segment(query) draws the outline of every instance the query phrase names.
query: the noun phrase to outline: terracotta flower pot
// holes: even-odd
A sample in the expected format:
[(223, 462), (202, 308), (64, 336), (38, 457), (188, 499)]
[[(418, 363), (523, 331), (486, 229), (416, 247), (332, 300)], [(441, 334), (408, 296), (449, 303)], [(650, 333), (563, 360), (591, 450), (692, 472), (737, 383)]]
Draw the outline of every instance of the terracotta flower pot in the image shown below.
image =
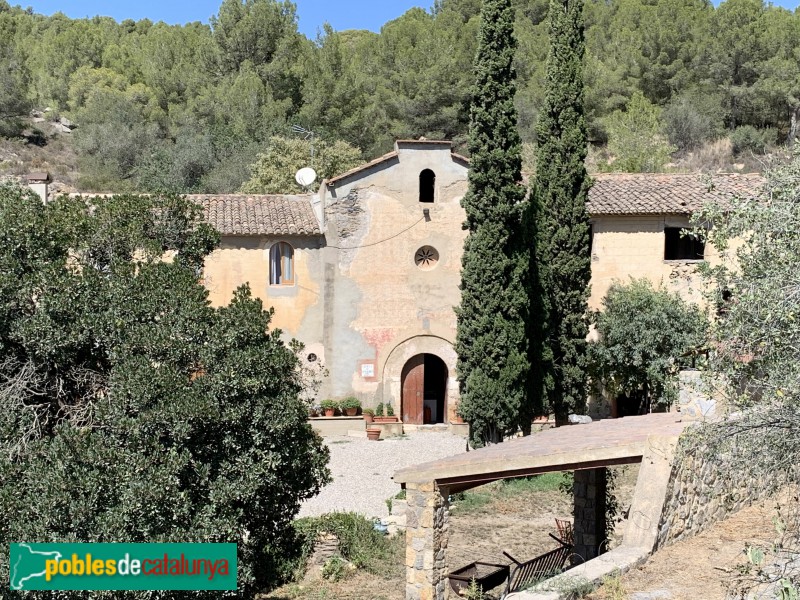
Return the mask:
[(375, 441), (379, 441), (381, 433), (381, 428), (368, 428), (366, 431), (368, 440)]
[(397, 417), (393, 416), (389, 417), (390, 416), (375, 416), (374, 418), (374, 422), (379, 423), (393, 423), (397, 422)]
[(324, 409), (324, 413), (326, 417), (333, 417), (335, 412), (335, 409)]
[(374, 419), (374, 416), (370, 414), (366, 413), (362, 415), (366, 423), (369, 424), (373, 423)]
[(347, 408), (346, 411), (346, 415), (349, 416), (356, 416), (357, 412), (358, 412), (358, 408)]

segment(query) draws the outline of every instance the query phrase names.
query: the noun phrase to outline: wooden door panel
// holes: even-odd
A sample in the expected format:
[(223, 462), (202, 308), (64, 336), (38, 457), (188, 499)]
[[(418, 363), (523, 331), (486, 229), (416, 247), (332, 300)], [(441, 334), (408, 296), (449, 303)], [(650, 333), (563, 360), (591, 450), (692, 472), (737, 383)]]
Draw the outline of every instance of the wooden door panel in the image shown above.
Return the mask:
[(410, 424), (423, 424), (423, 418), (424, 374), (424, 355), (420, 354), (410, 359), (406, 364), (403, 371), (401, 407), (402, 415), (402, 422)]

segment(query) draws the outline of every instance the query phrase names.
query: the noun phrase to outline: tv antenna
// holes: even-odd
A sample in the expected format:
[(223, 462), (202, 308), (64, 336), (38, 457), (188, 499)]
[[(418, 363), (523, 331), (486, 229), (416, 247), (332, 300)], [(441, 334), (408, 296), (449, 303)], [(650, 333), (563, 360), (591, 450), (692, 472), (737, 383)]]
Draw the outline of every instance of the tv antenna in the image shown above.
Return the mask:
[(295, 133), (303, 136), (303, 140), (310, 140), (310, 151), (311, 167), (302, 168), (296, 172), (295, 179), (300, 186), (306, 188), (313, 184), (317, 177), (317, 172), (313, 169), (315, 156), (315, 148), (314, 143), (315, 133), (297, 124), (293, 124), (290, 129)]

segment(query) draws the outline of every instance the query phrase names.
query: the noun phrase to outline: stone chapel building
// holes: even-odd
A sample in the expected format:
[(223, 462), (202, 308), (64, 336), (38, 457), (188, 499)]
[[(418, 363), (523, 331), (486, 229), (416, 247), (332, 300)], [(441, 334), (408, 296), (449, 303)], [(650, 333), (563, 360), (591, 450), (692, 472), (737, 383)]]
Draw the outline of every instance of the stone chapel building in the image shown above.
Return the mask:
[[(206, 219), (222, 233), (222, 245), (208, 258), (203, 276), (213, 304), (226, 304), (238, 286), (249, 281), (253, 294), (275, 309), (273, 325), (305, 344), (304, 360), (327, 368), (318, 399), (357, 395), (365, 407), (390, 402), (405, 424), (458, 423), (455, 340), (461, 254), (465, 235), (460, 201), (467, 189), (468, 159), (453, 152), (450, 141), (399, 140), (394, 151), (323, 183), (315, 195), (192, 195), (204, 208)], [(759, 175), (723, 174), (704, 179), (695, 174), (609, 174), (595, 176), (588, 205), (592, 226), (592, 268), (590, 308), (597, 309), (612, 282), (642, 276), (676, 291), (689, 301), (700, 301), (699, 281), (693, 269), (701, 260), (715, 261), (714, 253), (697, 241), (679, 234), (689, 224), (689, 215), (709, 199), (755, 194), (763, 181)]]

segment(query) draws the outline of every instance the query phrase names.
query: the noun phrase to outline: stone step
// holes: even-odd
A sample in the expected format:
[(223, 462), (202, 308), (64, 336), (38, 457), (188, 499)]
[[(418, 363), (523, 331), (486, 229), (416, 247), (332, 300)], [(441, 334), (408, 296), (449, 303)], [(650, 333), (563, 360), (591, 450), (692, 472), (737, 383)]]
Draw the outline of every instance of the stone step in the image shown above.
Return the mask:
[(404, 424), (404, 431), (414, 431), (437, 432), (448, 432), (450, 427), (446, 424), (428, 424), (420, 425), (408, 424)]

